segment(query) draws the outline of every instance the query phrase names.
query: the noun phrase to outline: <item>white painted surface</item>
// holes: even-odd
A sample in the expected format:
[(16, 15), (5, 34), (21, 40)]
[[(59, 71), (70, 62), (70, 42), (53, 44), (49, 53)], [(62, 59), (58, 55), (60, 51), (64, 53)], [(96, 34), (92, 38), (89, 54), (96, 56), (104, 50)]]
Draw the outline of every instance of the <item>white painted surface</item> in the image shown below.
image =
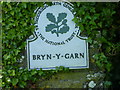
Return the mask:
[[(53, 69), (57, 66), (61, 66), (68, 67), (71, 69), (83, 68), (87, 68), (89, 67), (88, 50), (88, 44), (85, 40), (81, 40), (77, 35), (79, 31), (78, 28), (75, 28), (75, 23), (71, 20), (75, 17), (74, 16), (70, 10), (68, 8), (64, 7), (64, 3), (60, 4), (62, 5), (55, 5), (49, 6), (41, 12), (40, 16), (39, 17), (38, 21), (36, 25), (37, 25), (38, 30), (35, 30), (34, 35), (35, 37), (32, 39), (28, 39), (27, 42), (27, 50), (28, 68), (31, 69), (35, 69), (33, 68), (39, 69), (41, 68), (45, 70), (48, 69)], [(56, 36), (56, 34), (51, 34), (51, 32), (46, 32), (45, 29), (46, 26), (51, 23), (46, 17), (46, 13), (53, 13), (53, 15), (57, 18), (59, 13), (67, 13), (67, 18), (66, 16), (67, 21), (67, 25), (68, 25), (70, 29), (69, 30), (67, 33), (59, 34), (59, 37)], [(60, 45), (53, 45), (46, 43), (46, 40), (51, 41), (54, 43), (57, 42), (64, 42), (64, 44)], [(70, 40), (68, 40), (68, 37), (69, 39), (74, 32), (74, 37)], [(41, 39), (40, 34), (41, 34), (43, 38), (44, 36), (44, 40)], [(47, 60), (47, 55), (51, 56), (51, 58), (48, 58)], [(35, 56), (36, 58), (33, 58), (33, 54)], [(39, 8), (37, 13), (38, 13), (40, 9)], [(84, 57), (82, 56), (83, 54), (84, 52)], [(38, 55), (39, 58), (37, 58)], [(44, 58), (42, 57), (43, 55), (44, 57)], [(84, 39), (86, 38), (85, 36)], [(79, 54), (81, 53), (82, 55)], [(59, 54), (59, 58), (58, 56)]]

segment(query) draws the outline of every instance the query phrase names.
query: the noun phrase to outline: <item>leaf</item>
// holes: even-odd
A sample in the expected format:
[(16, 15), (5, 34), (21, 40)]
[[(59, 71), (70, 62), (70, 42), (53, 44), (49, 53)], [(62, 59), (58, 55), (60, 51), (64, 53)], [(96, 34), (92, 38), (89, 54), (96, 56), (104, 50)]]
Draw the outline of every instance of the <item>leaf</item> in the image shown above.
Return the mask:
[(14, 15), (14, 11), (11, 11), (10, 14), (13, 15)]
[(23, 88), (25, 87), (27, 83), (23, 81), (22, 80), (19, 84), (20, 87)]
[(93, 16), (93, 20), (94, 20), (98, 19), (100, 15), (98, 14), (94, 14)]
[(64, 69), (66, 72), (69, 71), (69, 67), (65, 67)]
[(18, 79), (17, 78), (13, 78), (12, 81), (13, 86), (14, 86), (18, 83)]
[(80, 2), (77, 2), (77, 3), (78, 8), (81, 4)]
[(59, 69), (59, 71), (63, 71), (64, 70), (64, 66), (60, 66)]
[(8, 59), (12, 56), (9, 55), (5, 56), (7, 55), (4, 55), (5, 59)]
[(88, 23), (91, 25), (95, 25), (96, 27), (96, 23), (92, 20)]
[(23, 6), (26, 10), (27, 6), (26, 3), (23, 3)]
[(46, 32), (52, 31), (52, 29), (56, 28), (56, 25), (54, 24), (50, 24), (46, 26)]
[(56, 23), (56, 21), (55, 16), (51, 13), (47, 13), (47, 17), (49, 20), (50, 21), (54, 23)]
[[(98, 25), (101, 29), (102, 27), (102, 22), (98, 23)], [(104, 29), (104, 31), (105, 31), (105, 30)]]
[(81, 31), (84, 31), (84, 28), (83, 24), (80, 23), (79, 26)]
[(90, 43), (91, 45), (93, 41), (90, 37), (89, 37), (86, 41)]
[(69, 26), (64, 26), (61, 28), (59, 28), (61, 29), (57, 32), (62, 34), (68, 32), (69, 30)]
[(19, 55), (18, 54), (20, 51), (21, 50), (15, 49), (15, 55)]
[(102, 37), (98, 39), (102, 42), (100, 43), (108, 43), (107, 39), (104, 37)]
[(62, 24), (66, 24), (67, 20), (68, 19), (64, 19), (62, 23)]
[(78, 23), (78, 20), (75, 16), (72, 20), (73, 21), (76, 23), (77, 21)]
[(27, 81), (26, 80), (28, 79), (28, 75), (23, 75), (23, 80)]
[(58, 17), (57, 18), (57, 23), (61, 22), (65, 17), (66, 19), (67, 14), (65, 13), (59, 13)]
[(31, 70), (31, 75), (34, 75), (38, 72), (34, 70), (32, 72)]
[(109, 72), (111, 69), (112, 64), (111, 63), (107, 63), (109, 64), (106, 64), (106, 68)]
[(41, 76), (44, 74), (43, 70), (42, 72), (41, 70), (38, 74)]
[(10, 76), (15, 76), (15, 70), (11, 70), (10, 72)]
[(90, 11), (91, 12), (95, 13), (95, 8), (91, 8)]

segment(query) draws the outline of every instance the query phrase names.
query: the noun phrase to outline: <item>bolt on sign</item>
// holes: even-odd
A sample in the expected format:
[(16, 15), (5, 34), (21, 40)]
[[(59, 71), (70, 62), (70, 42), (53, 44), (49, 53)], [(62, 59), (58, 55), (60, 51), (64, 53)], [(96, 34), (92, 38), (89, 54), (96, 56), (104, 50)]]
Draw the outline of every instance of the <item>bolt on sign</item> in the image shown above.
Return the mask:
[[(82, 40), (88, 38), (86, 37), (79, 37), (80, 31), (79, 29), (72, 20), (74, 17), (73, 9), (71, 5), (71, 4), (60, 2), (53, 2), (51, 6), (45, 5), (45, 6), (41, 8), (38, 8), (34, 11), (36, 12), (35, 23), (36, 28), (33, 34), (34, 36), (35, 37), (31, 39), (27, 39), (27, 53), (28, 65), (28, 69), (38, 69), (43, 68), (41, 69), (46, 70), (55, 69), (56, 66), (60, 66), (69, 67), (70, 69), (89, 68), (88, 51), (88, 44), (86, 40)], [(84, 39), (81, 39), (82, 38)]]

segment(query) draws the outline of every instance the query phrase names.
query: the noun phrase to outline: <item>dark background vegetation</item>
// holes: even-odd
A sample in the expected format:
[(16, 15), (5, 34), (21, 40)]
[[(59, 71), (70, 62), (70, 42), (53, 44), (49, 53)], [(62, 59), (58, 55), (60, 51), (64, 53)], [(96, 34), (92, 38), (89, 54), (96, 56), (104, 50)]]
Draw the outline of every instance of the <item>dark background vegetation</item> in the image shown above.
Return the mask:
[[(56, 68), (56, 70), (47, 71), (39, 70), (32, 70), (28, 71), (27, 69), (21, 69), (20, 59), (22, 54), (25, 50), (26, 43), (26, 39), (31, 35), (34, 30), (35, 26), (33, 25), (34, 23), (34, 19), (35, 15), (34, 10), (38, 7), (43, 7), (43, 2), (40, 3), (36, 2), (18, 2), (6, 2), (2, 3), (1, 1), (2, 9), (2, 45), (3, 43), (2, 50), (3, 48), (2, 55), (3, 59), (2, 61), (3, 69), (2, 74), (3, 76), (2, 81), (3, 79), (2, 86), (4, 88), (14, 88), (37, 87), (36, 83), (39, 78), (45, 79), (46, 78), (50, 78), (50, 76), (59, 72), (60, 71), (67, 71), (69, 70), (63, 67)], [(120, 86), (120, 65), (119, 67), (120, 59), (120, 4), (119, 2), (113, 3), (102, 3), (94, 2), (90, 3), (84, 2), (86, 3), (79, 2), (75, 2), (73, 3), (74, 7), (74, 12), (76, 12), (75, 17), (73, 20), (80, 28), (81, 32), (81, 35), (84, 35), (88, 37), (87, 41), (88, 41), (90, 46), (93, 45), (93, 46), (98, 48), (99, 52), (100, 53), (95, 53), (95, 57), (92, 59), (96, 62), (95, 63), (100, 69), (106, 73), (106, 76), (105, 81), (109, 81), (113, 84), (108, 86), (112, 88)], [(47, 3), (45, 4), (51, 5), (51, 3)], [(99, 33), (100, 37), (97, 36)], [(103, 46), (98, 46), (101, 44)]]
[[(120, 65), (119, 67), (120, 59), (120, 48), (117, 49), (119, 49), (118, 52), (119, 53), (117, 53), (113, 56), (110, 57), (112, 61), (113, 67), (110, 73), (111, 73), (110, 77), (110, 81), (111, 80), (113, 84), (112, 87), (116, 87), (119, 88), (120, 84)], [(116, 5), (115, 12), (116, 10), (116, 14), (114, 16), (113, 20), (113, 24), (115, 27), (113, 28), (117, 29), (115, 31), (115, 35), (112, 39), (111, 42), (116, 43), (114, 44), (118, 43), (120, 46), (120, 2)], [(108, 37), (111, 37), (109, 33)]]

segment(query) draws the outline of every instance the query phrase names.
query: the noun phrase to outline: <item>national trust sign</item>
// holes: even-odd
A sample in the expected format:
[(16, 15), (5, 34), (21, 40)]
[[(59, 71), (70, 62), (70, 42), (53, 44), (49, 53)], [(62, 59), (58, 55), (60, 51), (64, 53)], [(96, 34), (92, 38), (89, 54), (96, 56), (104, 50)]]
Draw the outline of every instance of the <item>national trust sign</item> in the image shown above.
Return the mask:
[[(44, 7), (40, 8), (38, 8), (34, 11), (36, 11), (35, 24), (36, 28), (33, 34), (34, 36), (35, 37), (31, 39), (27, 39), (27, 55), (28, 69), (38, 69), (43, 68), (41, 69), (46, 70), (55, 69), (56, 66), (60, 66), (69, 67), (70, 69), (89, 68), (88, 48), (88, 43), (84, 40), (82, 40), (88, 38), (86, 37), (79, 37), (80, 31), (72, 20), (74, 18), (73, 9), (71, 5), (67, 3), (59, 2), (55, 2), (50, 6), (44, 5)], [(84, 39), (79, 39), (82, 38)]]

